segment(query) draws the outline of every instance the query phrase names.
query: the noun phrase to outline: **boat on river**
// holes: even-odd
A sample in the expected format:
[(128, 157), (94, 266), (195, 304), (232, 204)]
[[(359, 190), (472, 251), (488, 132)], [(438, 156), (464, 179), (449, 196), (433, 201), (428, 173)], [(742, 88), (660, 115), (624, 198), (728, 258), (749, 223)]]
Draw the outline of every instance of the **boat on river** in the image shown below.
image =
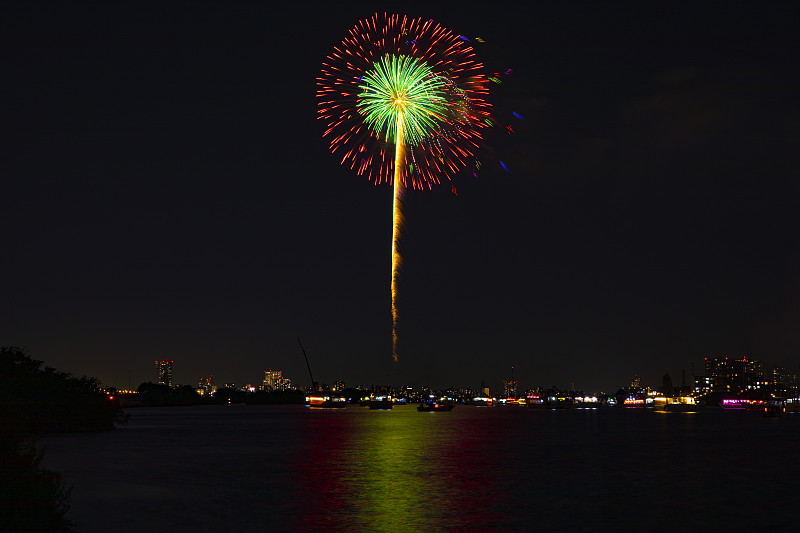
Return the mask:
[(426, 402), (421, 404), (417, 407), (417, 411), (422, 412), (446, 412), (452, 410), (454, 404), (446, 403), (434, 402), (430, 403)]
[(308, 360), (307, 355), (298, 336), (297, 339), (303, 353), (308, 370), (312, 385), (311, 392), (306, 398), (306, 405), (311, 408), (345, 408), (347, 404), (346, 398), (342, 396), (338, 396), (325, 392), (321, 391), (318, 384), (313, 378)]
[(376, 410), (391, 410), (393, 406), (391, 399), (385, 398), (380, 399), (372, 399), (367, 401), (367, 405), (369, 409)]
[(791, 413), (795, 413), (800, 412), (800, 398), (795, 397), (791, 398), (786, 398), (786, 412)]
[(333, 396), (325, 394), (313, 394), (306, 397), (306, 404), (311, 408), (345, 408), (347, 405), (346, 398), (342, 397)]
[(658, 396), (653, 399), (653, 406), (656, 411), (679, 412), (696, 412), (700, 410), (701, 406), (697, 404), (696, 400), (693, 396), (672, 397)]
[(778, 417), (782, 416), (786, 411), (786, 399), (782, 398), (775, 398), (768, 400), (764, 408), (764, 416), (769, 417)]

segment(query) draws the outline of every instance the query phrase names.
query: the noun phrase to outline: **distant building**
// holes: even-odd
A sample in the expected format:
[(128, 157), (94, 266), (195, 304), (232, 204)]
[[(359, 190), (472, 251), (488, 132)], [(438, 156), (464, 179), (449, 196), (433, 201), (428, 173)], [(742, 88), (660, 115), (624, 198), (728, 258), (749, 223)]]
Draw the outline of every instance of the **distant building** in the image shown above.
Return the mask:
[(270, 370), (264, 371), (263, 387), (265, 391), (270, 391), (277, 390), (277, 385), (282, 379), (282, 371), (278, 370), (274, 371)]
[(385, 396), (391, 396), (391, 387), (387, 385), (371, 385), (371, 396), (374, 398)]
[(173, 385), (173, 361), (164, 359), (160, 361), (156, 360), (155, 362), (156, 372), (156, 384), (163, 384), (172, 387)]
[(518, 382), (513, 378), (503, 382), (504, 386), (504, 393), (506, 398), (516, 398), (516, 393)]
[(213, 395), (216, 391), (216, 387), (214, 383), (213, 375), (206, 378), (200, 378), (197, 389), (198, 394), (205, 396), (209, 396)]
[(758, 360), (749, 360), (745, 357), (738, 359), (726, 357), (717, 357), (715, 358), (705, 358), (705, 366), (706, 376), (712, 392), (737, 394), (745, 391), (762, 389), (769, 383), (765, 375), (763, 362)]
[(332, 391), (335, 392), (343, 392), (345, 388), (345, 383), (341, 380), (335, 380), (333, 384)]
[(778, 386), (791, 387), (796, 387), (798, 384), (798, 377), (797, 372), (781, 367), (775, 366), (772, 370), (772, 383)]
[(398, 396), (402, 398), (406, 398), (408, 400), (420, 400), (420, 393), (414, 389), (411, 385), (407, 385), (401, 387), (398, 392)]
[(662, 378), (662, 382), (661, 393), (666, 396), (672, 396), (674, 387), (673, 386), (671, 376), (668, 372)]
[(695, 376), (694, 381), (694, 393), (697, 395), (703, 395), (708, 394), (712, 392), (711, 378), (707, 376)]
[(263, 389), (268, 392), (273, 391), (282, 391), (291, 389), (291, 379), (287, 378), (282, 375), (282, 371), (278, 370), (274, 371), (270, 369), (264, 372)]
[(506, 398), (516, 398), (516, 394), (518, 382), (514, 377), (514, 365), (511, 368), (511, 376), (509, 380), (504, 380), (503, 383), (504, 390), (504, 394)]

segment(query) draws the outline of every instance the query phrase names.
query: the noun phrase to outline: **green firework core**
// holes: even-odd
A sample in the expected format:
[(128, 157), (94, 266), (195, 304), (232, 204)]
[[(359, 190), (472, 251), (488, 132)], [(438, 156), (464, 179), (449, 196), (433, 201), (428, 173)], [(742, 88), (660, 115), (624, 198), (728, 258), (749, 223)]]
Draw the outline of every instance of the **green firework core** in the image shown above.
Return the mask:
[(417, 59), (402, 55), (396, 56), (388, 54), (373, 64), (373, 68), (364, 74), (360, 87), (358, 108), (366, 123), (378, 136), (391, 143), (395, 142), (399, 120), (404, 143), (414, 145), (441, 128), (447, 105), (443, 79), (436, 75), (426, 63)]

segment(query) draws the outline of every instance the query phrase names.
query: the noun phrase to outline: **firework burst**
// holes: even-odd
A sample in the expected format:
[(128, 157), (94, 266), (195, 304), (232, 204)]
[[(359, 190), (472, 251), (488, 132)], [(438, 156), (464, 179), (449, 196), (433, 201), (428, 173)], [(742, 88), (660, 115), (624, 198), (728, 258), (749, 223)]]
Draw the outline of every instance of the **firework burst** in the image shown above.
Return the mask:
[(359, 22), (325, 60), (317, 84), (319, 118), (328, 124), (322, 136), (330, 139), (330, 151), (341, 156), (341, 163), (377, 184), (391, 183), (393, 190), (392, 280), (393, 358), (397, 362), (397, 279), (400, 262), (398, 245), (402, 221), (401, 198), (403, 187), (429, 188), (452, 176), (470, 162), (481, 141), (481, 129), (489, 125), (488, 81), (470, 43), (432, 20), (414, 19), (398, 15), (377, 14)]
[(482, 131), (490, 117), (490, 107), (486, 100), (490, 83), (470, 43), (432, 20), (414, 19), (398, 15), (375, 15), (354, 25), (346, 37), (323, 62), (321, 73), (317, 79), (318, 117), (327, 124), (323, 135), (329, 139), (331, 152), (341, 155), (341, 163), (376, 183), (392, 183), (395, 172), (395, 135), (397, 106), (392, 103), (398, 93), (406, 95), (404, 138), (407, 149), (401, 162), (401, 179), (403, 187), (428, 188), (453, 175), (468, 164), (479, 146)]

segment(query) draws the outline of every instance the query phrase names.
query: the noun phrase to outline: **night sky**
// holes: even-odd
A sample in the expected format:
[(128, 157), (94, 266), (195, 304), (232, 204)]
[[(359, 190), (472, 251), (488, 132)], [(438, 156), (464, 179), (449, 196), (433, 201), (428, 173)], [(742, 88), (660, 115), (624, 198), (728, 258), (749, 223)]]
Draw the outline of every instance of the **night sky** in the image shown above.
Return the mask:
[[(331, 2), (326, 6), (298, 2), (276, 9), (270, 2), (92, 3), (4, 2), (0, 8), (3, 154), (0, 169), (0, 344), (21, 346), (47, 365), (124, 388), (154, 379), (153, 360), (174, 359), (176, 383), (196, 385), (199, 378), (213, 373), (218, 383), (259, 384), (266, 368), (279, 369), (301, 386), (310, 383), (296, 336), (302, 340), (317, 381), (356, 384), (499, 386), (513, 367), (521, 388), (552, 386), (613, 391), (635, 374), (654, 387), (668, 371), (679, 385), (682, 370), (702, 374), (704, 356), (747, 356), (796, 369), (800, 361), (800, 250), (797, 245), (800, 141), (795, 3), (531, 3), (526, 10), (499, 4)], [(392, 365), (390, 301), (391, 193), (341, 167), (327, 149), (317, 111), (315, 80), (323, 59), (356, 22), (377, 10), (433, 18), (457, 33), (486, 40), (478, 49), (488, 73), (513, 69), (493, 95), (498, 121), (513, 125), (516, 134), (490, 133), (477, 180), (468, 170), (437, 190), (407, 193), (400, 287), (399, 365)]]

